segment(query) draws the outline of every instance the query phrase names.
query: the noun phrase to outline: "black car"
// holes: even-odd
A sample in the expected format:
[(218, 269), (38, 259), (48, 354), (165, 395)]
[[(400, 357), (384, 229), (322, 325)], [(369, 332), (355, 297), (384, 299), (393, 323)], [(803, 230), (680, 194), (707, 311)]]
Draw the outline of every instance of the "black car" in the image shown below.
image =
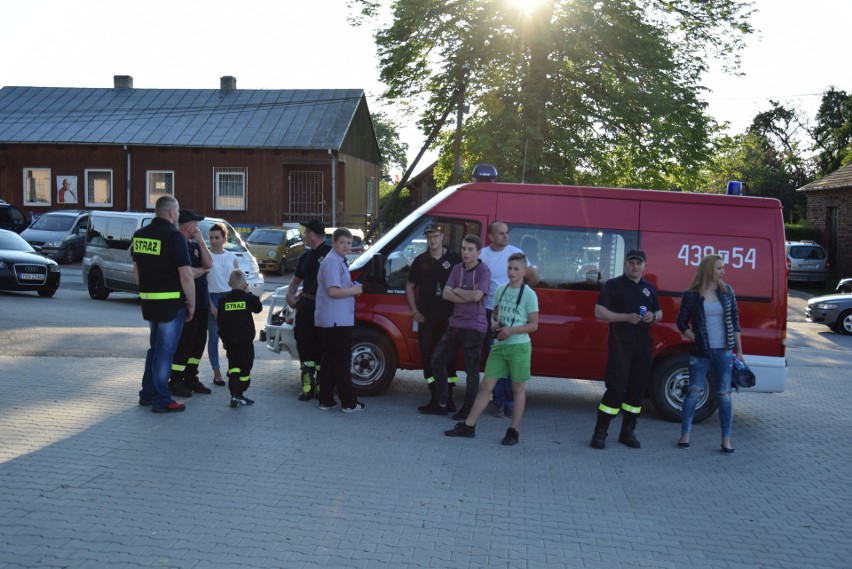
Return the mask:
[(16, 233), (20, 233), (29, 226), (29, 220), (24, 212), (17, 207), (0, 199), (0, 229), (10, 230)]
[(34, 291), (43, 297), (52, 297), (56, 292), (60, 283), (60, 269), (58, 263), (38, 253), (22, 238), (16, 233), (6, 230), (0, 230), (0, 290), (23, 291)]

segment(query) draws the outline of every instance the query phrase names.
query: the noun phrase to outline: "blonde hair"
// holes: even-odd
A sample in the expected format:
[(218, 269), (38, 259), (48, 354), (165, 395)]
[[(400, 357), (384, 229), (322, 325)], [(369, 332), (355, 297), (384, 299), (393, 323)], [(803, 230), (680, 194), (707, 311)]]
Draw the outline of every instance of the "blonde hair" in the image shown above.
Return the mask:
[(247, 280), (245, 272), (239, 269), (235, 269), (230, 273), (228, 282), (229, 286), (233, 289), (241, 289), (246, 284)]
[[(700, 292), (715, 283), (715, 265), (717, 261), (725, 261), (722, 257), (715, 254), (711, 254), (704, 257), (699, 264), (695, 277), (689, 286), (687, 290)], [(719, 289), (724, 289), (725, 283), (720, 279), (718, 286)]]

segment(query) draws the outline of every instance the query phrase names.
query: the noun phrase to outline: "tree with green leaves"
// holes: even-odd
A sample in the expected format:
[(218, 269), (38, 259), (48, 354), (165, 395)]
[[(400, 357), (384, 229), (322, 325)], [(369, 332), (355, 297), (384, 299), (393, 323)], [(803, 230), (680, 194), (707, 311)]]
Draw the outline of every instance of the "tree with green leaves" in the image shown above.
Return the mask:
[[(503, 180), (556, 183), (587, 183), (668, 188), (694, 176), (710, 154), (709, 134), (714, 126), (699, 95), (703, 90), (701, 81), (711, 59), (727, 61), (735, 68), (744, 36), (750, 32), (750, 2), (731, 0), (494, 0), (395, 0), (392, 4), (392, 21), (378, 30), (376, 37), (382, 80), (388, 87), (384, 97), (395, 103), (423, 101), (419, 123), (426, 133), (446, 109), (456, 106), (461, 89), (470, 108), (462, 133), (465, 164), (483, 161), (497, 165)], [(381, 1), (349, 0), (366, 18), (381, 13)], [(452, 153), (453, 137), (442, 137), (441, 155)]]
[(816, 125), (812, 134), (818, 154), (816, 158), (818, 175), (820, 177), (830, 174), (852, 160), (852, 97), (844, 91), (830, 87), (823, 95), (822, 101), (816, 117)]
[(392, 169), (406, 170), (407, 166), (407, 156), (408, 144), (400, 141), (399, 130), (399, 125), (393, 120), (389, 118), (385, 112), (380, 111), (372, 114), (373, 125), (383, 162), (383, 175), (388, 175)]

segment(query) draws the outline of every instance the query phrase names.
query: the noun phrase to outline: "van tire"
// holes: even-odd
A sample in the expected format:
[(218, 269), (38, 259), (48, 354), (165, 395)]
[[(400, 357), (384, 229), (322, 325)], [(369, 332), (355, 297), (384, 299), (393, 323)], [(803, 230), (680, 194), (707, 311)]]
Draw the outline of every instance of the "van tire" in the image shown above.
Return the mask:
[(110, 294), (110, 290), (106, 286), (105, 281), (101, 272), (99, 269), (92, 269), (89, 273), (87, 281), (87, 286), (90, 297), (97, 300), (106, 300)]
[[(650, 383), (649, 395), (653, 405), (657, 412), (663, 419), (674, 422), (680, 422), (684, 390), (688, 385), (689, 378), (688, 369), (688, 354), (680, 354), (664, 358), (653, 366)], [(694, 425), (699, 423), (714, 414), (718, 406), (718, 398), (715, 390), (707, 387), (713, 386), (712, 369), (708, 372), (704, 393), (698, 404), (693, 421)]]
[(841, 314), (836, 323), (836, 330), (840, 333), (846, 335), (852, 335), (852, 310), (846, 310)]
[(359, 395), (371, 396), (381, 394), (388, 389), (396, 373), (397, 367), (397, 358), (394, 347), (388, 338), (381, 332), (375, 329), (356, 325), (353, 332), (352, 339), (351, 377), (354, 391)]
[(75, 262), (77, 258), (76, 250), (73, 245), (68, 245), (64, 251), (62, 257), (61, 262), (65, 264), (70, 264)]

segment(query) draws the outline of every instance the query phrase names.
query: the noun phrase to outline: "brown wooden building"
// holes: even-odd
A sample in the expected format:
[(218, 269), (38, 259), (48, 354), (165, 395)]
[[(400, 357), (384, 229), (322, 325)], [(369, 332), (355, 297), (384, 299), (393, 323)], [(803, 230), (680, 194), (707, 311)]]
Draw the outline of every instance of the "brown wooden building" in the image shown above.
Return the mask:
[(55, 209), (151, 210), (159, 195), (170, 194), (200, 214), (225, 218), (238, 227), (322, 218), (327, 225), (366, 229), (377, 214), (381, 156), (363, 90), (237, 90), (234, 77), (222, 77), (219, 90), (133, 89), (131, 76), (116, 76), (114, 89), (7, 87), (0, 89), (0, 198), (36, 215)]
[(807, 200), (807, 222), (819, 229), (823, 237), (822, 245), (826, 247), (833, 273), (841, 277), (852, 276), (852, 162), (825, 177), (804, 186), (797, 190), (805, 193)]

